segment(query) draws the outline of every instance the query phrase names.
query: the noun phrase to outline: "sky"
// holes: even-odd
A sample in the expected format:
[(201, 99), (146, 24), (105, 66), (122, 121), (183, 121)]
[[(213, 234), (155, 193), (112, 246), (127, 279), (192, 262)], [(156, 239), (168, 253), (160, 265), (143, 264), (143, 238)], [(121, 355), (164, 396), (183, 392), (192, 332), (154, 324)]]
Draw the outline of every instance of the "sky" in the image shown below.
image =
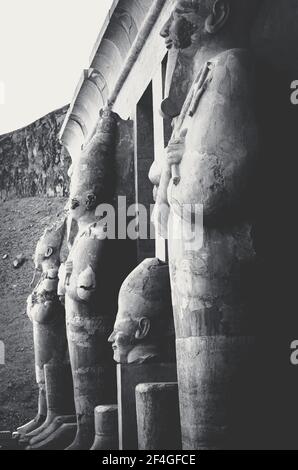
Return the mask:
[(40, 117), (71, 102), (76, 86), (79, 81), (83, 69), (89, 67), (89, 58), (96, 40), (113, 0), (0, 0), (0, 135), (22, 127), (29, 124)]

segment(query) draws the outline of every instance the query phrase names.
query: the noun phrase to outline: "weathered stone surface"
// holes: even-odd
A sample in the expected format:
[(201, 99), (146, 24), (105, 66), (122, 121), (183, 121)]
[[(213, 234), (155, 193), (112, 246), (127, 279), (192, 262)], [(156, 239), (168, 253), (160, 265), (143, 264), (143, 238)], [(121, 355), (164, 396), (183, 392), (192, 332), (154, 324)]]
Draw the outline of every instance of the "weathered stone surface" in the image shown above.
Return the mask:
[[(36, 280), (36, 273), (39, 269), (42, 274), (32, 293), (27, 300), (27, 313), (33, 325), (36, 380), (39, 390), (38, 412), (36, 418), (29, 423), (18, 428), (21, 438), (25, 440), (42, 433), (51, 423), (58, 413), (63, 414), (63, 409), (49, 409), (49, 404), (53, 405), (59, 396), (59, 384), (59, 371), (66, 357), (67, 346), (64, 307), (57, 296), (58, 278), (58, 269), (61, 262), (62, 247), (65, 234), (65, 220), (61, 221), (57, 225), (47, 229), (39, 240), (34, 255), (35, 271), (32, 283)], [(45, 367), (47, 367), (48, 377), (48, 387), (45, 401)], [(46, 414), (46, 418), (42, 426), (38, 425)]]
[(93, 444), (91, 450), (118, 450), (118, 405), (108, 405), (106, 406), (100, 406), (96, 407), (94, 411), (95, 425), (95, 439)]
[(114, 162), (115, 193), (113, 203), (114, 207), (117, 207), (118, 199), (119, 196), (125, 196), (127, 207), (136, 202), (135, 201), (134, 170), (134, 124), (132, 120), (123, 120), (118, 117), (117, 121), (116, 138), (116, 144)]
[[(32, 256), (39, 238), (45, 229), (57, 218), (57, 214), (62, 213), (67, 200), (63, 198), (54, 198), (50, 200), (43, 197), (34, 197), (10, 200), (1, 203), (0, 208), (1, 221), (0, 240), (4, 252), (8, 254), (8, 258), (4, 260), (0, 259), (0, 338), (5, 344), (5, 365), (1, 366), (0, 397), (0, 429), (7, 429), (14, 430), (21, 424), (29, 421), (37, 413), (37, 388), (34, 377), (35, 373), (34, 362), (33, 339), (32, 323), (28, 319), (26, 312), (26, 299), (32, 291), (30, 285), (33, 269)], [(13, 269), (12, 261), (20, 252), (29, 260), (19, 269)]]
[(177, 450), (181, 449), (181, 437), (179, 409), (178, 390), (178, 383), (149, 383), (136, 385), (136, 402), (138, 435), (138, 450)]
[(115, 114), (105, 110), (102, 114), (95, 134), (82, 153), (78, 161), (74, 161), (71, 173), (70, 200), (70, 217), (78, 223), (78, 233), (71, 248), (65, 267), (65, 277), (64, 281), (67, 336), (74, 386), (74, 394), (77, 422), (77, 436), (67, 450), (89, 450), (95, 437), (94, 418), (94, 408), (99, 405), (104, 405), (114, 401), (116, 380), (115, 369), (112, 359), (112, 353), (107, 340), (113, 324), (116, 306), (117, 272), (112, 280), (110, 276), (112, 263), (109, 257), (111, 244), (115, 240), (107, 240), (103, 224), (98, 220), (97, 211), (99, 205), (110, 202), (114, 193), (114, 186), (110, 176), (113, 162), (117, 121)]
[(66, 196), (68, 193), (69, 179), (67, 173), (70, 162), (70, 158), (59, 142), (58, 135), (61, 126), (67, 111), (68, 106), (66, 106), (43, 117), (26, 127), (1, 136), (0, 137), (0, 194), (2, 199), (15, 196), (20, 197), (25, 197), (42, 195), (53, 196)]
[[(48, 363), (44, 365), (43, 370), (45, 382), (46, 400), (46, 408), (47, 412), (45, 421), (38, 427), (29, 432), (24, 425), (26, 432), (20, 436), (20, 442), (26, 443), (28, 442), (30, 446), (40, 444), (54, 433), (63, 423), (75, 423), (75, 415), (73, 395), (73, 387), (71, 371), (69, 364), (55, 363), (53, 360), (52, 363)], [(45, 347), (43, 352), (46, 352), (47, 348)], [(57, 347), (55, 352), (59, 352)]]
[(118, 405), (119, 441), (119, 446), (120, 450), (138, 450), (137, 424), (136, 407), (136, 400), (135, 389), (137, 385), (141, 383), (160, 382), (175, 382), (177, 379), (176, 364), (162, 364), (155, 363), (151, 364), (117, 364), (117, 383)]
[(146, 363), (175, 362), (174, 331), (171, 296), (169, 272), (168, 265), (155, 258), (145, 260), (131, 272), (122, 285), (119, 294), (119, 306), (113, 332), (108, 340), (112, 345), (114, 353), (114, 360), (119, 363), (135, 363), (139, 364)]
[(67, 418), (63, 417), (62, 419), (59, 419), (59, 426), (49, 435), (43, 440), (36, 443), (26, 447), (26, 450), (64, 450), (73, 440), (76, 434), (77, 428), (76, 423), (71, 423), (67, 422)]
[[(249, 372), (248, 364), (251, 359), (256, 330), (254, 277), (256, 270), (256, 255), (253, 236), (254, 220), (252, 197), (259, 146), (258, 124), (255, 109), (256, 100), (255, 91), (256, 78), (254, 62), (249, 49), (249, 34), (258, 2), (244, 1), (223, 4), (221, 21), (209, 2), (177, 0), (174, 11), (162, 31), (167, 47), (178, 49), (181, 60), (188, 62), (193, 82), (182, 108), (173, 124), (173, 134), (167, 149), (167, 161), (158, 191), (166, 194), (171, 209), (169, 221), (169, 256), (176, 335), (178, 377), (183, 449), (194, 450), (226, 447), (232, 442), (234, 446), (251, 445), (252, 433), (243, 425), (249, 439), (238, 437), (236, 429), (242, 429), (234, 421), (235, 406), (228, 406), (227, 400), (239, 390), (237, 382), (240, 373)], [(183, 87), (178, 75), (173, 73), (170, 95)], [(203, 227), (198, 215), (203, 210)], [(186, 237), (192, 228), (192, 240)]]
[[(182, 436), (184, 449), (188, 450), (197, 449), (211, 449), (234, 448), (245, 445), (250, 446), (252, 441), (248, 428), (249, 424), (245, 415), (246, 409), (252, 413), (254, 408), (253, 400), (249, 401), (253, 394), (253, 385), (250, 380), (247, 366), (250, 362), (255, 350), (255, 343), (254, 338), (234, 336), (228, 337), (218, 335), (214, 336), (179, 338), (176, 343), (178, 363), (183, 363), (183, 367), (179, 367), (178, 373)], [(245, 388), (251, 386), (250, 393), (245, 393)], [(245, 435), (250, 439), (245, 443)]]
[(105, 320), (100, 314), (100, 306), (91, 312), (91, 305), (80, 305), (66, 296), (66, 308), (67, 316), (66, 320), (68, 336), (68, 343), (72, 369), (74, 385), (74, 395), (78, 429), (76, 437), (69, 450), (83, 449), (86, 450), (90, 449), (94, 440), (95, 433), (94, 420), (94, 408), (99, 404), (107, 404), (111, 401), (115, 401), (116, 397), (115, 384), (116, 379), (115, 374), (115, 367), (112, 361), (111, 353), (107, 339), (111, 326), (109, 326), (109, 319)]

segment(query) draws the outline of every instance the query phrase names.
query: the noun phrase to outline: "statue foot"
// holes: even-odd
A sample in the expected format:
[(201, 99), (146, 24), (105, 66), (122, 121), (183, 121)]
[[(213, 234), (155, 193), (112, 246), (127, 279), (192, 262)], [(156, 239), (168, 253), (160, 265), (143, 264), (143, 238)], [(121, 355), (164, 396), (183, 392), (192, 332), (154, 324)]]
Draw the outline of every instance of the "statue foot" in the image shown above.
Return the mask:
[(83, 433), (79, 431), (78, 431), (74, 440), (65, 450), (90, 450), (91, 446), (93, 445), (94, 439), (94, 433)]
[(76, 433), (77, 429), (77, 425), (69, 423), (64, 423), (50, 435), (45, 439), (35, 444), (27, 446), (25, 450), (62, 450), (69, 445), (74, 440)]
[(17, 430), (14, 434), (14, 436), (21, 438), (23, 436), (33, 431), (38, 428), (45, 422), (46, 418), (46, 416), (39, 414), (35, 417), (35, 418), (26, 424), (22, 426), (17, 428)]
[(64, 424), (76, 424), (76, 416), (58, 416), (54, 418), (54, 419), (49, 425), (47, 428), (42, 431), (37, 435), (31, 438), (29, 442), (29, 446), (33, 446), (46, 439), (50, 436), (56, 431)]
[(46, 419), (41, 425), (30, 432), (26, 433), (26, 434), (21, 436), (20, 441), (21, 442), (26, 443), (24, 442), (29, 443), (30, 439), (35, 436), (36, 436), (45, 430), (54, 420), (57, 416), (56, 414), (50, 413), (49, 413)]

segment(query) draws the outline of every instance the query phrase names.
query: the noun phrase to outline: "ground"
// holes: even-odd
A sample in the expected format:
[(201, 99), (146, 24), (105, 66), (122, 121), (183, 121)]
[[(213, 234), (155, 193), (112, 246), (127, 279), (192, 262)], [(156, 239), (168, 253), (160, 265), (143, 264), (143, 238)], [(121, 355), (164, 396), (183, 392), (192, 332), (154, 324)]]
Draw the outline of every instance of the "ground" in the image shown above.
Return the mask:
[[(32, 289), (29, 285), (33, 274), (32, 254), (34, 253), (36, 243), (46, 227), (52, 223), (63, 210), (67, 200), (63, 198), (53, 198), (31, 197), (33, 198), (15, 199), (0, 203), (0, 340), (4, 342), (5, 348), (5, 365), (0, 365), (0, 430), (14, 430), (19, 426), (35, 416), (37, 409), (37, 390), (34, 374), (34, 353), (31, 323), (26, 314), (26, 300)], [(16, 257), (22, 254), (26, 259), (25, 263), (16, 270), (13, 266), (13, 262)]]

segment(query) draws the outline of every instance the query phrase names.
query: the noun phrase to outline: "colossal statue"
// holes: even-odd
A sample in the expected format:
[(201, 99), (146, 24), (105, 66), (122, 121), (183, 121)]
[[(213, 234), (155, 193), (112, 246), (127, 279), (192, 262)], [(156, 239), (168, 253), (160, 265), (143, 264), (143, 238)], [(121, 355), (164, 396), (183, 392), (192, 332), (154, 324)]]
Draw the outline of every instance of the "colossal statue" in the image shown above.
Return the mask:
[(136, 387), (139, 383), (156, 382), (171, 382), (177, 379), (175, 359), (175, 347), (173, 318), (169, 272), (169, 266), (156, 258), (146, 259), (131, 272), (122, 284), (119, 294), (118, 311), (113, 331), (109, 338), (114, 352), (114, 359), (117, 363), (117, 385), (119, 446), (120, 450), (136, 449), (138, 445), (136, 396)]
[[(109, 242), (106, 238), (105, 227), (96, 215), (96, 210), (99, 204), (108, 202), (112, 184), (109, 174), (115, 137), (116, 118), (114, 114), (104, 110), (95, 134), (72, 169), (70, 192), (70, 217), (77, 222), (78, 232), (66, 262), (59, 273), (65, 288), (65, 300), (67, 335), (74, 387), (74, 395), (77, 419), (77, 434), (73, 443), (69, 446), (67, 450), (90, 449), (94, 440), (95, 433), (94, 424), (94, 410), (96, 406), (109, 403), (115, 391), (115, 372), (110, 349), (107, 339), (113, 325), (114, 315), (108, 282), (108, 272), (111, 268), (107, 250)], [(60, 295), (64, 292), (60, 289)]]
[[(178, 59), (188, 62), (192, 82), (179, 116), (173, 116), (173, 134), (167, 149), (167, 163), (164, 167), (159, 186), (160, 199), (170, 205), (168, 222), (169, 258), (175, 327), (182, 438), (184, 449), (209, 449), (250, 444), (240, 431), (247, 431), (245, 421), (239, 428), (236, 408), (245, 409), (244, 399), (240, 393), (239, 381), (253, 355), (254, 333), (253, 281), (256, 259), (253, 234), (254, 226), (254, 211), (251, 197), (258, 154), (258, 131), (255, 110), (255, 68), (249, 49), (249, 35), (251, 24), (260, 2), (248, 0), (177, 0), (171, 16), (161, 32), (169, 49), (179, 49)], [(199, 212), (203, 210), (203, 241), (197, 234), (201, 232)], [(193, 232), (193, 237), (185, 239), (183, 234)], [(173, 108), (167, 104), (162, 111)]]
[[(49, 367), (50, 380), (54, 388), (57, 387), (56, 380), (62, 367), (67, 368), (67, 344), (65, 324), (65, 312), (57, 294), (58, 278), (58, 271), (63, 255), (63, 243), (65, 235), (65, 221), (45, 230), (37, 245), (34, 257), (35, 270), (34, 281), (37, 272), (41, 270), (41, 276), (36, 286), (27, 301), (27, 313), (33, 325), (35, 361), (36, 380), (39, 388), (38, 407), (37, 416), (29, 423), (16, 430), (23, 440), (27, 440), (45, 430), (58, 415), (49, 406), (47, 402), (45, 385), (45, 366)], [(67, 413), (71, 406), (70, 402), (68, 409), (59, 409), (59, 414)], [(64, 389), (64, 394), (69, 395), (69, 390)], [(53, 402), (57, 397), (52, 397)]]

